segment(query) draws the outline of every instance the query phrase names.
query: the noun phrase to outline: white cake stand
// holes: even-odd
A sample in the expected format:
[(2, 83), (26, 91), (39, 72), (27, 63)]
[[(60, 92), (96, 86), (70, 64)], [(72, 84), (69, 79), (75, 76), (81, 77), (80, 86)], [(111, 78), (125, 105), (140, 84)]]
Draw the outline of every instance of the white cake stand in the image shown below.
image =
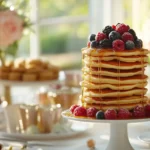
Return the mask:
[(138, 119), (122, 120), (107, 120), (91, 119), (77, 118), (65, 115), (69, 112), (69, 110), (65, 110), (67, 111), (62, 112), (62, 116), (67, 119), (72, 120), (85, 122), (100, 123), (109, 123), (110, 125), (110, 138), (109, 143), (106, 149), (107, 150), (134, 150), (130, 143), (128, 138), (127, 125), (128, 123), (132, 123), (143, 122), (150, 121), (150, 118), (146, 119)]

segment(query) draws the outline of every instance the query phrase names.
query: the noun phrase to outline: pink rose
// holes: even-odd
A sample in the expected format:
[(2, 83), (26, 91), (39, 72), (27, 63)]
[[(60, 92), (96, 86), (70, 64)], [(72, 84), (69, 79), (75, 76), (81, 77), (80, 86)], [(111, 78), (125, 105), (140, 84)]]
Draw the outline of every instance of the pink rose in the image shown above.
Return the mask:
[(0, 11), (0, 49), (6, 48), (8, 46), (21, 38), (23, 29), (23, 20), (17, 15), (15, 11), (12, 11), (8, 10), (6, 11)]

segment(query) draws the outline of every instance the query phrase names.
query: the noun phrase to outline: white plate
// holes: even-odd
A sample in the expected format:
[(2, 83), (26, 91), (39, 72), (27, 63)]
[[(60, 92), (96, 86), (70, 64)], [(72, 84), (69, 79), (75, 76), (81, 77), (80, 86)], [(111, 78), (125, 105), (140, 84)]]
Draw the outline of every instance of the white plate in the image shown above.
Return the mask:
[(66, 118), (66, 119), (78, 121), (85, 122), (100, 123), (130, 123), (145, 122), (150, 121), (150, 118), (136, 119), (129, 119), (115, 120), (100, 119), (96, 119), (84, 118), (78, 118), (71, 116), (67, 116), (66, 113), (70, 112), (70, 110), (66, 110), (62, 112), (62, 117)]
[(150, 144), (150, 132), (145, 132), (143, 133), (139, 136), (138, 137), (140, 140), (146, 143)]
[(1, 137), (10, 138), (24, 140), (26, 141), (31, 140), (48, 140), (59, 139), (73, 137), (81, 134), (86, 133), (89, 127), (88, 125), (84, 123), (80, 123), (80, 126), (78, 122), (77, 124), (74, 123), (71, 128), (73, 130), (71, 130), (67, 132), (57, 133), (41, 134), (29, 134), (13, 133), (9, 133), (2, 131), (1, 130), (0, 135)]

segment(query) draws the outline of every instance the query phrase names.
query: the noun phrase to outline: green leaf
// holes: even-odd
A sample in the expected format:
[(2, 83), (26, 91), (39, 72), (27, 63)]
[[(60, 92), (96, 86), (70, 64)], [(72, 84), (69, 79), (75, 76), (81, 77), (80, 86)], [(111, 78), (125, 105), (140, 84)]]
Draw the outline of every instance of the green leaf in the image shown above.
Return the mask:
[(6, 52), (6, 55), (10, 55), (14, 57), (16, 56), (18, 49), (18, 42), (15, 42), (7, 48), (5, 52)]

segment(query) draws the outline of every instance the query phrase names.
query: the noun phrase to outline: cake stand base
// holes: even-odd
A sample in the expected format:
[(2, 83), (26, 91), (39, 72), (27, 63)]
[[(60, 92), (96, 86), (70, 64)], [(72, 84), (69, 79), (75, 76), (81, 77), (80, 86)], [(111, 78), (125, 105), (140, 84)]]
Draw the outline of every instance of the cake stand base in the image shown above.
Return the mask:
[[(130, 143), (128, 138), (128, 134), (127, 127), (128, 123), (132, 123), (145, 122), (150, 121), (150, 118), (144, 119), (137, 119), (121, 120), (104, 120), (106, 119), (102, 120), (96, 119), (82, 118), (78, 118), (68, 115), (70, 111), (69, 110), (65, 110), (67, 111), (62, 112), (62, 116), (67, 119), (72, 120), (84, 122), (99, 123), (109, 123), (110, 125), (110, 139), (107, 147), (106, 150), (134, 150)], [(98, 148), (96, 145), (96, 150), (102, 150), (102, 148)]]
[(118, 121), (110, 123), (110, 139), (107, 147), (106, 150), (133, 150), (133, 149), (129, 141), (128, 136), (127, 127), (127, 123), (125, 122), (119, 122)]

